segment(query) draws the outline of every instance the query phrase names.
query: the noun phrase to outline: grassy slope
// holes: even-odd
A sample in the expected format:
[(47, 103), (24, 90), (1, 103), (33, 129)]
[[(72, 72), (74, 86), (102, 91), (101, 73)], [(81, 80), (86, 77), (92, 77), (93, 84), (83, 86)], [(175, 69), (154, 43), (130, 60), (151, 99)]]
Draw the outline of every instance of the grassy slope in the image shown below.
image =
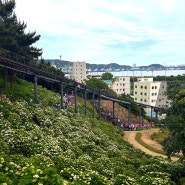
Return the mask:
[[(170, 161), (159, 158), (149, 157), (140, 151), (133, 148), (128, 144), (123, 141), (123, 132), (118, 128), (113, 126), (109, 123), (91, 118), (91, 114), (92, 107), (88, 103), (88, 114), (90, 117), (84, 117), (83, 112), (83, 105), (78, 106), (78, 114), (74, 113), (74, 108), (72, 107), (65, 111), (53, 108), (51, 105), (59, 100), (58, 95), (39, 86), (39, 97), (40, 105), (35, 105), (28, 100), (33, 99), (33, 84), (17, 79), (13, 89), (9, 89), (5, 92), (8, 97), (12, 96), (15, 101), (11, 103), (10, 101), (0, 102), (0, 155), (0, 183), (9, 182), (9, 184), (29, 184), (29, 180), (33, 184), (43, 183), (44, 184), (69, 184), (94, 184), (151, 184), (155, 182), (157, 184), (173, 184), (169, 177), (176, 180), (183, 174), (183, 166), (178, 163), (174, 163)], [(2, 87), (2, 80), (0, 80), (0, 84)]]

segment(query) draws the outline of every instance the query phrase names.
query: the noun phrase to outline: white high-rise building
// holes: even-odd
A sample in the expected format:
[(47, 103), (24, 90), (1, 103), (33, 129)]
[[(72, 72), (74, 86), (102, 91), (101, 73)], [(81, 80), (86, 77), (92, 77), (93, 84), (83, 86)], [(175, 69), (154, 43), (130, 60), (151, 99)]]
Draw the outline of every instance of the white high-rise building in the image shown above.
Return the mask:
[(166, 105), (167, 99), (166, 92), (167, 86), (167, 82), (165, 81), (153, 81), (153, 78), (138, 78), (138, 81), (136, 82), (134, 82), (134, 100), (139, 103), (148, 105), (157, 107), (161, 107), (165, 108), (167, 104)]
[(70, 78), (80, 83), (82, 83), (86, 78), (86, 62), (73, 62), (73, 63), (70, 74)]

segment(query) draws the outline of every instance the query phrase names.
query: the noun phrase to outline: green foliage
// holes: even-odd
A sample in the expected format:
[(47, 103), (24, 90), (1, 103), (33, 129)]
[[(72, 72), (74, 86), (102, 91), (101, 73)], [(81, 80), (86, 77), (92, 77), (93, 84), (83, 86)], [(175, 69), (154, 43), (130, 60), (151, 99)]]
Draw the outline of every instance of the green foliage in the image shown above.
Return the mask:
[(24, 22), (22, 22), (18, 21), (15, 12), (14, 14), (15, 4), (16, 6), (15, 0), (12, 0), (8, 1), (0, 1), (0, 36), (1, 34), (0, 41), (0, 47), (7, 49), (15, 53), (22, 55), (27, 58), (33, 59), (37, 58), (42, 55), (42, 50), (37, 48), (33, 46), (34, 43), (39, 40), (40, 36), (41, 35), (36, 35), (36, 32), (32, 32), (26, 33), (25, 30), (27, 26)]
[(159, 132), (156, 132), (151, 136), (153, 140), (157, 141), (157, 142), (162, 144), (165, 139), (168, 138), (170, 133), (168, 132), (170, 131), (165, 128), (161, 128)]
[[(19, 78), (15, 77), (15, 78), (13, 86), (12, 88), (9, 80), (7, 83), (7, 89), (2, 89), (1, 88), (1, 93), (4, 94), (6, 94), (7, 98), (8, 98), (13, 101), (20, 100), (25, 100), (28, 102), (33, 103), (34, 101), (34, 85), (32, 82), (28, 82)], [(38, 86), (38, 91), (39, 103), (41, 103), (44, 105), (48, 105), (52, 106), (53, 104), (58, 102), (60, 101), (59, 97), (60, 96), (53, 92), (49, 92), (48, 94), (48, 90), (45, 88), (41, 86)], [(3, 86), (3, 82), (1, 78), (0, 79), (0, 87), (2, 88)]]
[(112, 80), (113, 76), (113, 74), (108, 72), (106, 72), (102, 74), (101, 79), (104, 80)]
[(185, 88), (185, 75), (180, 75), (176, 76), (170, 75), (172, 76), (160, 76), (154, 77), (154, 80), (157, 81), (167, 81), (167, 93), (168, 99), (174, 100), (177, 93), (181, 90)]
[(184, 157), (185, 153), (185, 124), (184, 126), (185, 118), (185, 90), (183, 89), (175, 96), (175, 100), (172, 105), (166, 119), (167, 127), (169, 129), (170, 133), (170, 137), (166, 139), (164, 148), (167, 154), (170, 156), (174, 153), (180, 153), (178, 152), (182, 151)]
[(93, 88), (94, 89), (98, 89), (104, 92), (107, 92), (109, 88), (108, 88), (107, 84), (100, 79), (92, 77), (93, 78), (91, 78), (87, 80), (85, 80), (86, 85), (89, 87)]
[[(66, 110), (62, 110), (55, 108), (47, 103), (48, 98), (55, 102), (58, 96), (51, 92), (44, 90), (43, 95), (46, 97), (45, 102), (38, 105), (22, 100), (16, 96), (17, 101), (11, 102), (8, 99), (0, 102), (0, 179), (1, 184), (41, 184), (80, 184), (84, 185), (89, 184), (93, 185), (98, 184), (106, 185), (125, 184), (141, 184), (145, 185), (152, 184), (172, 185), (176, 181), (184, 175), (184, 166), (179, 163), (173, 163), (165, 159), (149, 157), (140, 151), (135, 149), (123, 141), (123, 133), (121, 129), (106, 122), (91, 118), (92, 116), (90, 112), (92, 109), (88, 104), (87, 117), (84, 116), (84, 109), (83, 105), (78, 104), (78, 113), (74, 113), (73, 107)], [(22, 95), (30, 88), (25, 88), (22, 93)]]
[(27, 159), (20, 156), (6, 157), (8, 156), (0, 156), (0, 182), (6, 184), (17, 184), (22, 185), (37, 184), (42, 185), (44, 184), (49, 185), (54, 184), (59, 185), (63, 184), (63, 178), (58, 174), (57, 173), (56, 168), (51, 164), (47, 162), (43, 163), (43, 159), (42, 157), (38, 158), (39, 157), (35, 156), (36, 158), (35, 159), (29, 158), (31, 159), (27, 158)]

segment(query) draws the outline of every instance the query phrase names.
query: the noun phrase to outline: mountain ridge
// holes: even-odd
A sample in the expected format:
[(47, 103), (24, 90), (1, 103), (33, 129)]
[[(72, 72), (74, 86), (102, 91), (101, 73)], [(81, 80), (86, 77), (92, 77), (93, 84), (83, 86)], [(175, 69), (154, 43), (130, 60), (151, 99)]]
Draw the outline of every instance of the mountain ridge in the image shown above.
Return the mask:
[[(135, 67), (128, 65), (121, 65), (116, 63), (102, 64), (94, 64), (86, 63), (86, 67), (88, 71), (113, 71), (134, 70), (164, 70), (165, 68), (166, 67), (160, 64), (151, 64), (147, 66), (133, 66)], [(50, 59), (47, 59), (46, 62), (48, 62), (54, 65), (58, 68), (68, 68), (73, 65), (71, 61), (55, 59), (54, 60)], [(185, 67), (184, 68), (185, 70)]]

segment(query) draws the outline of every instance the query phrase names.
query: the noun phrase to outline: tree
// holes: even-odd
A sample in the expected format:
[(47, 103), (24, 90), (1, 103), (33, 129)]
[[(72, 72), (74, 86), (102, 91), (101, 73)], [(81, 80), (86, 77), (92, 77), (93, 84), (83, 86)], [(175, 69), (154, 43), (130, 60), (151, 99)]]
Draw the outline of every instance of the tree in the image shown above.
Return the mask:
[(33, 46), (32, 44), (33, 44), (40, 39), (40, 35), (36, 35), (36, 32), (32, 32), (26, 33), (25, 30), (27, 26), (25, 23), (17, 20), (17, 16), (15, 15), (14, 10), (16, 5), (15, 0), (5, 1), (0, 0), (0, 36), (1, 34), (0, 41), (0, 47), (11, 51), (18, 54), (22, 55), (27, 58), (32, 59), (36, 59), (40, 56), (42, 55), (42, 49), (38, 49), (38, 48)]
[(174, 101), (170, 110), (167, 115), (167, 119), (166, 120), (167, 124), (167, 128), (168, 128), (170, 132), (170, 136), (165, 142), (164, 150), (165, 150), (168, 155), (169, 156), (170, 156), (174, 153), (180, 153), (178, 152), (182, 151), (184, 157), (185, 155), (185, 114), (185, 89), (182, 89), (175, 97), (175, 101)]
[(154, 77), (154, 80), (157, 81), (167, 81), (167, 90), (166, 95), (167, 93), (168, 99), (169, 99), (173, 101), (175, 98), (175, 96), (180, 90), (185, 88), (185, 75), (180, 75), (176, 76), (170, 75), (172, 76), (160, 76)]
[(103, 91), (103, 92), (107, 92), (108, 90), (109, 89), (107, 84), (100, 79), (92, 77), (93, 78), (91, 78), (87, 80), (85, 80), (85, 82), (87, 86), (92, 88), (95, 89), (99, 89)]
[(113, 76), (112, 73), (106, 72), (104, 74), (103, 72), (101, 79), (104, 80), (112, 80)]

